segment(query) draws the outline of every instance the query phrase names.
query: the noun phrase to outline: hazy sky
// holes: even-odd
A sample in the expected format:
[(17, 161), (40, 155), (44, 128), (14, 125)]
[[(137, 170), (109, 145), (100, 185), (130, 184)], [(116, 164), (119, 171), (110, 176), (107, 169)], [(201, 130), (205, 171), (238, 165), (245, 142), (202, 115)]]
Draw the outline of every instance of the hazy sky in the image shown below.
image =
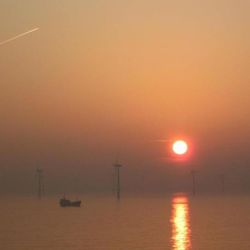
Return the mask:
[[(118, 152), (121, 162), (125, 165), (122, 171), (123, 188), (127, 190), (150, 191), (187, 190), (189, 186), (188, 168), (199, 169), (200, 184), (205, 190), (208, 185), (216, 186), (218, 173), (226, 172), (231, 187), (250, 191), (250, 98), (250, 77), (249, 73), (250, 57), (250, 2), (237, 0), (196, 1), (140, 0), (127, 1), (109, 0), (45, 0), (41, 1), (27, 0), (0, 0), (0, 42), (38, 26), (40, 30), (0, 47), (0, 119), (0, 153), (1, 192), (32, 192), (36, 167), (42, 167), (46, 174), (46, 187), (49, 192), (106, 191), (112, 187), (112, 165)], [(178, 164), (167, 160), (166, 143), (156, 142), (157, 139), (172, 139), (179, 135), (189, 139), (193, 147), (192, 156), (186, 163)]]

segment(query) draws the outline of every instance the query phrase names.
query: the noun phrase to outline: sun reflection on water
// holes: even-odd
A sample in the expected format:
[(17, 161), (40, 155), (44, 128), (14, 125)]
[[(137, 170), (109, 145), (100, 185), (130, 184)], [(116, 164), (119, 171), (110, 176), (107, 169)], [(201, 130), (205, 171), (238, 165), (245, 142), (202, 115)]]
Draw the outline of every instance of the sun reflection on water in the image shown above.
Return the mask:
[(175, 250), (187, 250), (191, 249), (191, 243), (190, 236), (191, 232), (189, 218), (189, 208), (188, 199), (185, 195), (181, 195), (179, 196), (175, 196), (172, 200), (172, 211), (171, 215), (172, 235), (171, 239), (172, 243), (172, 249)]

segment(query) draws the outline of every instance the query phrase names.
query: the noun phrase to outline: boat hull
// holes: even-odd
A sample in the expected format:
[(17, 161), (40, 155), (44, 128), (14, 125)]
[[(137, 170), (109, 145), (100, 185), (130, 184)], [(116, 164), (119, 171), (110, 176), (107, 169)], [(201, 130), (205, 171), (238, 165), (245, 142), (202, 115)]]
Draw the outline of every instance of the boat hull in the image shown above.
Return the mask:
[(61, 198), (59, 203), (61, 207), (79, 207), (81, 206), (81, 202), (80, 200), (78, 201), (71, 201), (63, 198), (62, 200)]

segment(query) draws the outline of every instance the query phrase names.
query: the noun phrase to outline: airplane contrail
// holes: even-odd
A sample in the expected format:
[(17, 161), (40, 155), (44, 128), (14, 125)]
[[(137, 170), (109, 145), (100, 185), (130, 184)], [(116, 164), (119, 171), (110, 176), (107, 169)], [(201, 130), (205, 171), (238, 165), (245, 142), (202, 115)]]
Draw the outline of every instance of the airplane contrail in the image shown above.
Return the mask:
[(19, 38), (29, 34), (38, 30), (39, 30), (38, 26), (37, 28), (35, 28), (20, 34), (8, 39), (1, 42), (0, 41), (0, 46), (15, 40)]

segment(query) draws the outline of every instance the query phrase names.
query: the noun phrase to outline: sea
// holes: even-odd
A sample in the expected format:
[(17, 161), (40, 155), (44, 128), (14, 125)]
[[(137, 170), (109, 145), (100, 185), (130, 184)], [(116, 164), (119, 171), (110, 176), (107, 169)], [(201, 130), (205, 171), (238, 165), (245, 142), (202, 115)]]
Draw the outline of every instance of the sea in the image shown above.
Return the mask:
[(163, 195), (123, 195), (119, 201), (113, 195), (83, 195), (79, 197), (82, 201), (82, 206), (78, 208), (71, 207), (61, 208), (58, 203), (60, 196), (45, 197), (40, 200), (34, 197), (3, 197), (0, 201), (0, 250), (7, 250), (128, 250), (132, 249), (147, 250), (250, 250), (250, 195), (198, 195), (194, 197), (183, 193)]

